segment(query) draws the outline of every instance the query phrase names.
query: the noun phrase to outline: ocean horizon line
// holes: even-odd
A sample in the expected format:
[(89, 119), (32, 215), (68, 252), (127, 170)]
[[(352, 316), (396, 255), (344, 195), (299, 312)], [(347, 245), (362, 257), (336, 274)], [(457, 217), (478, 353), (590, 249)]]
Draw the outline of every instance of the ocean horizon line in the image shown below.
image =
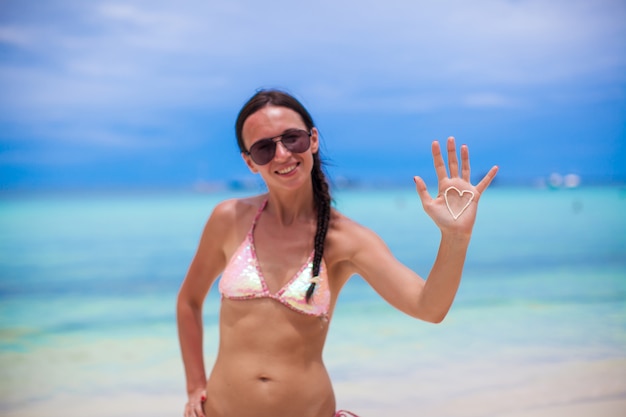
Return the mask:
[[(19, 196), (102, 195), (163, 194), (198, 194), (247, 193), (258, 193), (266, 191), (265, 186), (255, 179), (250, 180), (204, 181), (197, 181), (193, 183), (169, 184), (106, 184), (51, 186), (14, 186), (8, 187), (0, 185), (0, 198)], [(626, 179), (586, 179), (578, 184), (572, 186), (564, 185), (554, 185), (542, 179), (536, 179), (510, 180), (495, 180), (489, 188), (513, 188), (563, 190), (582, 188), (626, 187)], [(330, 178), (330, 188), (335, 191), (397, 191), (413, 187), (412, 179), (408, 180), (402, 179), (369, 181), (361, 180), (357, 181), (335, 180)], [(434, 179), (429, 186), (429, 190), (435, 188)]]

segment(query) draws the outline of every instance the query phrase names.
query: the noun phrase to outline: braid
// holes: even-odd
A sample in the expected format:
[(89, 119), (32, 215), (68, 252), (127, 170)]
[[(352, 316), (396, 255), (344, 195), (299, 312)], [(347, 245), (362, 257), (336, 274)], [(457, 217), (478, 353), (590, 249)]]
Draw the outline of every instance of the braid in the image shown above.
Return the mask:
[[(313, 193), (317, 214), (317, 227), (314, 242), (314, 252), (312, 272), (312, 278), (319, 277), (324, 248), (324, 244), (329, 224), (331, 208), (331, 200), (328, 183), (322, 169), (319, 153), (315, 153), (313, 168), (311, 173), (313, 188)], [(314, 280), (310, 285), (306, 293), (306, 301), (309, 302), (315, 290), (316, 283)]]

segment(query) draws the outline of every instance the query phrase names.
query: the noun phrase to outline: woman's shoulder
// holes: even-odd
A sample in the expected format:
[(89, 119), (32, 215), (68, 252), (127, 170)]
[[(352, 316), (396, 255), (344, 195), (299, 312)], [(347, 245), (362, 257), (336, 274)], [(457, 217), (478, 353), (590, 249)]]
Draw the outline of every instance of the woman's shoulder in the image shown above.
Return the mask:
[(214, 207), (211, 217), (223, 221), (233, 221), (238, 222), (245, 218), (255, 214), (260, 210), (266, 198), (266, 195), (257, 195), (248, 197), (227, 199), (220, 202)]
[(331, 216), (327, 238), (333, 246), (342, 248), (347, 251), (356, 250), (360, 246), (373, 239), (378, 239), (375, 232), (333, 208), (331, 212)]
[(332, 208), (331, 212), (331, 216), (329, 226), (329, 232), (332, 231), (338, 233), (336, 234), (345, 235), (355, 233), (361, 233), (370, 229), (360, 224), (356, 221), (345, 215), (335, 208)]
[(227, 245), (237, 244), (248, 231), (253, 221), (255, 215), (262, 206), (266, 198), (262, 195), (248, 197), (226, 199), (216, 204), (213, 209), (205, 227), (203, 238), (213, 241), (220, 241)]
[(325, 258), (328, 266), (337, 277), (343, 277), (345, 280), (355, 273), (359, 273), (358, 265), (360, 265), (362, 259), (369, 259), (375, 257), (375, 255), (384, 249), (385, 245), (381, 238), (372, 230), (334, 209), (331, 211), (331, 219), (328, 232), (325, 243)]

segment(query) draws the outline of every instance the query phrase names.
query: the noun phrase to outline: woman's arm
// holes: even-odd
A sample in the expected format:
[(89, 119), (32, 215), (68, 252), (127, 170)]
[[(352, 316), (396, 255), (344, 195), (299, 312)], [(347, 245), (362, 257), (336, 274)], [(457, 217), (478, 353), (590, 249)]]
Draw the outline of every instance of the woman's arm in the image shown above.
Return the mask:
[[(187, 406), (193, 408), (198, 416), (203, 416), (201, 405), (205, 395), (206, 377), (203, 355), (203, 340), (202, 307), (206, 296), (211, 286), (217, 277), (225, 267), (226, 259), (224, 249), (226, 239), (229, 235), (234, 202), (219, 203), (214, 210), (206, 224), (200, 239), (198, 247), (179, 292), (177, 300), (177, 319), (179, 339), (186, 377), (187, 390), (189, 399)], [(189, 414), (186, 409), (185, 415)]]
[(432, 218), (441, 231), (441, 239), (438, 254), (427, 280), (422, 279), (419, 275), (402, 264), (393, 256), (383, 241), (373, 232), (354, 223), (347, 227), (351, 254), (350, 261), (356, 273), (360, 275), (386, 300), (392, 305), (411, 316), (435, 323), (442, 321), (452, 304), (459, 286), (466, 255), (476, 215), (477, 204), (481, 195), (491, 182), (497, 172), (497, 167), (493, 167), (475, 187), (470, 182), (469, 152), (466, 146), (462, 146), (461, 151), (462, 168), (460, 174), (456, 154), (454, 139), (450, 137), (447, 142), (449, 177), (438, 143), (434, 141), (432, 148), (434, 163), (438, 179), (438, 195), (431, 199), (424, 182), (421, 178), (415, 176), (416, 188), (426, 213)]

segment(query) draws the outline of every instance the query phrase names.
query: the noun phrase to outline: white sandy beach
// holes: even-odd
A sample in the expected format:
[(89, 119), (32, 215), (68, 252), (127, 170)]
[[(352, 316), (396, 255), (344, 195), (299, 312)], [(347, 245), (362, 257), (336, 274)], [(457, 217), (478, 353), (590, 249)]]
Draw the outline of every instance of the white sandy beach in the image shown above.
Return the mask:
[[(358, 411), (364, 416), (387, 416), (402, 417), (419, 416), (442, 417), (520, 417), (623, 416), (626, 409), (626, 360), (615, 360), (579, 363), (541, 364), (521, 366), (501, 366), (497, 363), (485, 364), (485, 368), (467, 372), (444, 372), (432, 371), (430, 375), (416, 374), (413, 378), (402, 380), (391, 379), (341, 385), (336, 387), (338, 396), (346, 406)], [(421, 397), (417, 402), (414, 397)]]
[[(465, 371), (418, 373), (409, 378), (391, 378), (377, 379), (364, 377), (362, 381), (339, 383), (335, 386), (339, 407), (349, 409), (363, 417), (412, 417), (416, 416), (447, 417), (622, 417), (626, 408), (626, 359), (608, 361), (604, 360), (581, 363), (567, 363), (501, 367), (493, 362), (483, 373), (479, 368), (472, 374)], [(94, 417), (111, 417), (142, 416), (161, 417), (181, 415), (185, 397), (171, 393), (150, 394), (138, 392), (114, 393), (107, 395), (75, 396), (68, 392), (47, 398), (40, 398), (3, 412), (6, 417), (48, 416), (81, 417), (88, 415)]]

